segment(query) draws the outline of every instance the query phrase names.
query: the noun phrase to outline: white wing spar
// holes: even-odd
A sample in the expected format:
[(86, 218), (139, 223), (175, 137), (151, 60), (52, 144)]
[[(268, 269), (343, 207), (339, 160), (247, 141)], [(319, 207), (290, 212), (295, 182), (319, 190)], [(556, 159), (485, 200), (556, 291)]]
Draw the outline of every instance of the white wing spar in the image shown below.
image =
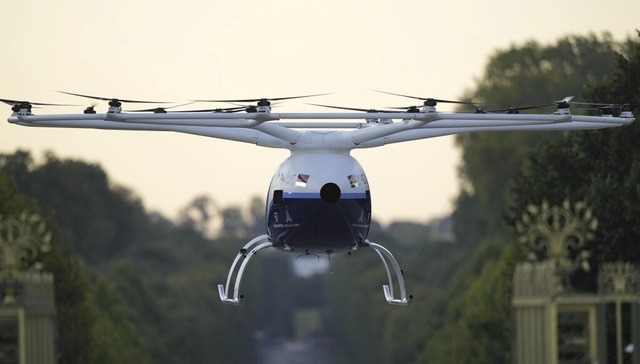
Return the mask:
[(350, 112), (328, 113), (285, 113), (257, 112), (237, 114), (212, 112), (138, 113), (117, 112), (98, 114), (69, 114), (33, 115), (27, 108), (15, 112), (7, 121), (17, 125), (37, 127), (84, 128), (118, 130), (169, 131), (249, 143), (261, 146), (294, 150), (303, 149), (327, 149), (346, 150), (375, 147), (382, 145), (463, 133), (485, 131), (525, 131), (584, 130), (616, 127), (630, 124), (635, 120), (631, 111), (623, 112), (618, 116), (587, 116), (570, 114), (569, 109), (560, 109), (552, 115), (532, 114), (449, 113), (431, 112)]

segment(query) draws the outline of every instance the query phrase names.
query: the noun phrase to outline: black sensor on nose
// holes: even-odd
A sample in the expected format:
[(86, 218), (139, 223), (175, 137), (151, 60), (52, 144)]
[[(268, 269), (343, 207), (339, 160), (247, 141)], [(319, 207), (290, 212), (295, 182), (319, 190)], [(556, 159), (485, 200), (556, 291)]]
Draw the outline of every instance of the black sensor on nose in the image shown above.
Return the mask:
[(341, 193), (339, 186), (334, 183), (328, 183), (321, 187), (320, 196), (323, 201), (327, 203), (335, 203), (340, 199)]

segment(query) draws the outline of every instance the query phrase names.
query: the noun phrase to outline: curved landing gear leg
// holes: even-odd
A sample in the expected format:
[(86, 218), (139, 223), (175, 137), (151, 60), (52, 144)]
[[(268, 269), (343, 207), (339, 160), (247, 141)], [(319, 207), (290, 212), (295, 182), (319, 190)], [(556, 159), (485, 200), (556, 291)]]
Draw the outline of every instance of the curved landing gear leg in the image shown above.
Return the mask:
[[(268, 235), (262, 235), (255, 238), (248, 243), (241, 249), (231, 265), (226, 282), (226, 285), (219, 284), (218, 289), (221, 301), (225, 303), (239, 305), (245, 297), (239, 294), (239, 289), (243, 273), (251, 257), (264, 248), (270, 247), (273, 245), (269, 240)], [(231, 282), (235, 275), (235, 282), (233, 286), (232, 298), (229, 298), (229, 289), (231, 286)], [(241, 260), (242, 262), (236, 273), (236, 267)]]
[[(410, 304), (413, 297), (412, 295), (407, 296), (403, 274), (403, 272), (391, 252), (381, 245), (367, 240), (365, 244), (374, 249), (381, 259), (384, 265), (389, 283), (388, 285), (383, 285), (384, 294), (386, 299), (389, 304), (400, 305), (406, 305)], [(400, 294), (400, 298), (395, 298), (394, 295), (393, 280), (388, 262), (390, 263), (394, 270), (399, 288)]]

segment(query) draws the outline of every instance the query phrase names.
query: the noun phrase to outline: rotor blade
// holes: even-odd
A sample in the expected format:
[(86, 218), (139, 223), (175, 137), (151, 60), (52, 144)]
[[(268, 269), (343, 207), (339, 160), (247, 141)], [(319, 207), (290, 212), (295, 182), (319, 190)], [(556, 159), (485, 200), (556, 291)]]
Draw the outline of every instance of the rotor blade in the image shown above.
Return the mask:
[(574, 101), (576, 102), (571, 102), (572, 105), (577, 105), (583, 107), (581, 106), (588, 107), (609, 106), (615, 105), (616, 104), (608, 103), (604, 103), (588, 102)]
[(510, 107), (486, 110), (486, 112), (503, 112), (518, 111), (534, 109), (540, 108), (551, 107), (557, 105), (554, 103), (548, 103), (550, 104), (530, 105), (526, 106)]
[(575, 102), (571, 102), (569, 103), (573, 105), (577, 105), (580, 107), (609, 107), (620, 108), (626, 106), (633, 108), (635, 108), (640, 107), (640, 104), (620, 103), (610, 103), (588, 102), (583, 102), (577, 101)]
[(368, 109), (360, 108), (346, 107), (329, 105), (310, 103), (307, 104), (322, 107), (338, 109), (354, 111), (366, 112), (375, 113), (391, 113), (398, 112), (394, 110), (390, 110)]
[(272, 98), (264, 98), (242, 99), (228, 99), (206, 100), (193, 100), (199, 102), (227, 102), (231, 103), (246, 102), (257, 102), (265, 100), (266, 101), (276, 101), (294, 99), (305, 98), (319, 96), (327, 95), (330, 93), (325, 93), (321, 94), (315, 94), (295, 96), (284, 97)]
[(410, 105), (412, 106), (402, 107), (396, 107), (398, 106), (391, 107), (387, 107), (388, 109), (399, 110), (403, 110), (404, 112), (413, 113), (421, 112), (421, 110), (423, 106), (421, 105), (419, 106), (415, 105)]
[(41, 103), (25, 101), (12, 100), (8, 99), (0, 99), (0, 102), (2, 102), (11, 106), (18, 104), (27, 103), (31, 105), (48, 106), (79, 106), (77, 105), (64, 104), (46, 103)]
[(159, 110), (159, 109), (166, 110), (172, 109), (193, 104), (195, 102), (187, 102), (189, 103), (185, 103), (173, 106), (165, 107), (159, 107), (143, 109), (129, 110), (125, 110), (123, 111), (130, 112), (153, 112)]
[(227, 113), (231, 113), (243, 111), (247, 108), (243, 107), (234, 107), (232, 108), (219, 108), (211, 109), (191, 110), (184, 110), (172, 111), (175, 112), (181, 112), (192, 113), (203, 112), (201, 113), (212, 112), (216, 113), (218, 112)]
[(209, 109), (187, 110), (179, 110), (169, 111), (169, 109), (179, 107), (185, 105), (179, 105), (177, 106), (164, 108), (160, 107), (156, 108), (141, 109), (133, 110), (124, 110), (127, 112), (154, 112), (161, 113), (165, 112), (174, 113), (197, 113), (218, 112), (225, 112), (230, 113), (244, 111), (245, 107), (216, 108)]
[(425, 101), (429, 100), (442, 103), (463, 104), (469, 105), (470, 104), (475, 104), (475, 103), (468, 101), (461, 101), (451, 100), (441, 99), (426, 97), (421, 97), (402, 94), (394, 93), (384, 91), (376, 90), (372, 90), (374, 91), (387, 94), (404, 97)]
[(568, 105), (573, 98), (573, 96), (568, 96), (564, 98), (564, 99), (545, 104), (532, 105), (522, 106), (509, 107), (486, 110), (484, 111), (488, 112), (492, 112), (490, 113), (499, 112), (516, 113), (520, 111), (533, 109), (537, 109), (550, 107), (562, 105)]
[(575, 97), (573, 96), (568, 96), (564, 98), (561, 100), (555, 102), (557, 103), (567, 103), (571, 102), (571, 100)]
[(109, 101), (116, 100), (121, 102), (134, 103), (168, 103), (164, 101), (151, 101), (133, 100), (114, 98), (110, 98), (98, 96), (94, 96), (74, 93), (62, 91), (58, 91), (58, 92), (70, 95), (87, 98), (105, 101)]

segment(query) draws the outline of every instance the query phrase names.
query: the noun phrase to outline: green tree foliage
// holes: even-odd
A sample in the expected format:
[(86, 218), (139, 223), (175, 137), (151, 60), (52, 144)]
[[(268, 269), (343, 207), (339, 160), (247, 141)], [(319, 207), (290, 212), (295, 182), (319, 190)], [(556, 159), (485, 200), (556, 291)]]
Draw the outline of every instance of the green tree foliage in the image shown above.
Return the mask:
[[(58, 239), (68, 238), (73, 244), (57, 244), (53, 252), (46, 257), (44, 268), (54, 273), (56, 284), (56, 299), (60, 340), (57, 345), (61, 361), (67, 363), (201, 363), (208, 362), (247, 363), (254, 357), (257, 349), (253, 346), (244, 347), (249, 341), (255, 312), (260, 312), (260, 307), (248, 305), (243, 310), (219, 304), (216, 284), (224, 282), (229, 265), (238, 249), (245, 242), (233, 239), (209, 240), (189, 225), (176, 226), (159, 215), (147, 215), (138, 199), (127, 190), (110, 184), (106, 175), (100, 167), (79, 161), (61, 160), (49, 153), (42, 164), (36, 164), (28, 152), (17, 152), (12, 155), (0, 155), (0, 170), (20, 178), (18, 186), (27, 191), (54, 217), (59, 226), (56, 230)], [(19, 210), (30, 204), (28, 199), (20, 200), (13, 197), (20, 195), (17, 187), (0, 180), (0, 198), (0, 208)], [(251, 269), (244, 281), (245, 293), (260, 302), (260, 295), (250, 289), (257, 273)], [(91, 259), (88, 269), (80, 257)], [(96, 243), (99, 254), (90, 250)]]
[[(440, 323), (439, 334), (430, 340), (424, 351), (420, 362), (437, 363), (490, 363), (510, 361), (510, 297), (513, 268), (518, 258), (518, 249), (508, 242), (507, 225), (503, 222), (507, 211), (508, 185), (511, 177), (515, 175), (530, 152), (545, 139), (550, 144), (565, 137), (562, 133), (476, 133), (459, 136), (457, 140), (463, 151), (463, 162), (461, 173), (467, 185), (459, 197), (454, 215), (457, 241), (464, 244), (480, 243), (467, 264), (457, 271), (450, 290), (445, 299), (444, 319)], [(583, 37), (567, 37), (550, 46), (541, 46), (534, 42), (499, 52), (490, 60), (484, 76), (470, 95), (475, 100), (500, 105), (540, 105), (570, 94), (582, 98), (590, 97), (588, 92), (580, 93), (585, 84), (602, 79), (613, 66), (615, 57), (613, 50), (623, 48), (605, 35), (602, 40), (595, 36)], [(581, 163), (576, 160), (576, 165), (563, 167), (549, 171), (543, 163), (536, 172), (550, 184), (538, 190), (542, 197), (552, 183), (556, 187), (564, 184), (559, 175), (581, 179), (582, 175), (572, 175)], [(525, 182), (519, 190), (520, 196), (530, 196), (531, 186)], [(522, 178), (523, 182), (534, 175), (530, 174)]]
[[(54, 232), (53, 249), (43, 257), (44, 270), (53, 273), (55, 278), (55, 300), (58, 320), (57, 325), (58, 329), (57, 354), (61, 361), (67, 363), (121, 363), (130, 361), (143, 362), (144, 357), (140, 355), (134, 355), (126, 350), (128, 342), (123, 344), (124, 351), (113, 351), (108, 360), (102, 355), (98, 357), (96, 353), (109, 351), (103, 338), (124, 334), (125, 327), (114, 325), (114, 321), (110, 318), (100, 319), (104, 312), (95, 302), (95, 292), (87, 270), (82, 261), (72, 256), (69, 245), (60, 240), (57, 228), (53, 221), (48, 221), (48, 230)], [(36, 203), (22, 194), (13, 180), (5, 174), (0, 173), (0, 216), (16, 215), (24, 212), (39, 213)], [(110, 300), (113, 296), (101, 294), (101, 302)], [(102, 325), (109, 329), (108, 335), (98, 329)]]
[[(72, 363), (88, 362), (92, 346), (90, 342), (89, 328), (95, 317), (95, 312), (88, 300), (89, 283), (87, 275), (83, 265), (68, 256), (69, 251), (55, 237), (52, 243), (54, 248), (49, 254), (45, 255), (44, 269), (54, 273), (56, 277), (56, 285), (61, 287), (56, 292), (55, 297), (58, 315), (60, 319), (59, 328), (60, 339), (58, 348), (60, 357), (67, 362)], [(23, 212), (40, 213), (34, 201), (28, 198), (20, 192), (14, 180), (6, 174), (0, 173), (0, 215), (4, 216), (17, 215)], [(50, 220), (47, 225), (48, 231), (56, 231)]]
[[(490, 240), (481, 245), (465, 268), (458, 272), (451, 287), (451, 293), (445, 313), (442, 329), (428, 341), (420, 359), (419, 363), (510, 363), (511, 328), (509, 319), (511, 310), (512, 276), (515, 264), (521, 255), (518, 247), (511, 244), (504, 250), (505, 242)], [(476, 276), (476, 279), (470, 280), (468, 276)]]
[(91, 352), (92, 356), (91, 362), (100, 363), (121, 363), (122, 357), (137, 363), (150, 363), (150, 356), (144, 343), (146, 339), (141, 328), (134, 323), (134, 311), (111, 281), (100, 279), (95, 287), (95, 302), (99, 308), (97, 320), (92, 328), (92, 333), (98, 342), (95, 349)]
[(36, 202), (28, 198), (21, 193), (12, 177), (0, 172), (0, 215), (7, 216), (11, 214), (18, 214), (23, 211), (34, 212), (38, 212)]
[(214, 234), (214, 225), (220, 222), (216, 221), (215, 220), (218, 214), (218, 208), (213, 200), (208, 196), (202, 195), (196, 197), (184, 208), (180, 211), (179, 218), (179, 223), (184, 226), (200, 232), (206, 236), (210, 236)]
[(45, 215), (53, 214), (60, 227), (60, 232), (73, 246), (74, 250), (90, 263), (109, 260), (135, 241), (145, 238), (149, 233), (150, 229), (142, 203), (127, 189), (111, 185), (106, 175), (99, 166), (69, 159), (62, 161), (49, 152), (45, 157), (44, 163), (36, 164), (29, 152), (19, 151), (14, 154), (0, 156), (0, 170), (14, 177), (23, 192), (39, 201)]
[[(385, 270), (378, 256), (373, 250), (364, 248), (349, 256), (340, 255), (333, 258), (332, 274), (325, 276), (328, 295), (327, 330), (334, 341), (340, 344), (333, 347), (337, 363), (415, 363), (425, 344), (438, 335), (442, 322), (442, 316), (445, 306), (443, 291), (451, 282), (459, 266), (463, 264), (469, 249), (458, 244), (433, 240), (427, 235), (412, 245), (407, 245), (406, 241), (414, 237), (411, 233), (406, 240), (403, 235), (389, 235), (389, 230), (377, 228), (369, 237), (374, 241), (382, 243), (393, 252), (404, 270), (408, 293), (416, 297), (409, 307), (390, 306), (384, 299), (382, 285), (387, 283)], [(408, 227), (401, 223), (403, 231)], [(410, 231), (417, 227), (412, 225)]]
[[(640, 148), (637, 141), (640, 136), (640, 126), (637, 120), (631, 125), (619, 128), (590, 132), (572, 133), (558, 143), (544, 145), (526, 161), (524, 168), (515, 179), (512, 188), (512, 210), (514, 220), (520, 216), (528, 204), (540, 204), (544, 199), (553, 204), (561, 204), (565, 198), (573, 202), (585, 201), (598, 219), (597, 238), (586, 248), (593, 252), (591, 266), (596, 268), (590, 273), (575, 272), (571, 283), (582, 290), (596, 290), (595, 273), (602, 262), (623, 261), (636, 263), (640, 261), (640, 250), (637, 243), (640, 238), (640, 225), (637, 220), (640, 209)], [(588, 101), (640, 104), (640, 31), (637, 38), (630, 42), (626, 52), (617, 55), (614, 70), (604, 79), (591, 85), (584, 94)], [(614, 352), (609, 352), (609, 362), (616, 361)], [(632, 322), (626, 317), (622, 322)]]
[(199, 232), (208, 237), (224, 236), (241, 238), (246, 237), (254, 237), (260, 235), (265, 234), (266, 230), (264, 220), (265, 207), (263, 201), (256, 197), (252, 198), (246, 211), (237, 206), (222, 207), (218, 206), (211, 196), (202, 195), (195, 198), (184, 208), (181, 211), (178, 218), (179, 224)]
[[(570, 133), (559, 143), (545, 145), (527, 160), (525, 167), (515, 180), (512, 191), (514, 218), (529, 203), (539, 204), (545, 199), (554, 204), (560, 204), (566, 197), (573, 201), (586, 201), (593, 210), (599, 222), (597, 242), (592, 247), (596, 253), (594, 258), (599, 262), (618, 260), (640, 262), (640, 251), (636, 243), (640, 237), (640, 225), (637, 218), (640, 213), (640, 149), (638, 142), (640, 135), (640, 126), (637, 121), (631, 125), (619, 128), (589, 132)], [(614, 70), (604, 79), (591, 85), (584, 94), (591, 102), (612, 102), (640, 104), (640, 39), (630, 43), (627, 51), (617, 55)]]
[(59, 357), (61, 362), (74, 363), (92, 363), (93, 353), (99, 346), (92, 330), (99, 314), (98, 309), (93, 301), (92, 284), (88, 272), (84, 263), (71, 255), (71, 249), (61, 243), (57, 243), (50, 254), (46, 256), (44, 261), (45, 265), (44, 269), (53, 273), (55, 282), (55, 294), (57, 321), (59, 339), (56, 344)]
[[(595, 35), (563, 37), (553, 44), (545, 45), (532, 41), (503, 50), (499, 50), (490, 57), (482, 77), (478, 79), (476, 87), (464, 96), (474, 101), (488, 104), (486, 109), (517, 106), (544, 105), (567, 96), (574, 96), (578, 99), (582, 98), (582, 89), (585, 84), (599, 79), (610, 71), (615, 57), (615, 51), (621, 46), (611, 40), (610, 35), (605, 34), (599, 37)], [(507, 205), (508, 181), (520, 167), (524, 158), (544, 139), (560, 137), (561, 133), (534, 133), (530, 132), (496, 133), (465, 133), (456, 137), (456, 141), (462, 152), (462, 162), (460, 170), (464, 188), (458, 199), (454, 213), (455, 231), (459, 241), (463, 243), (477, 242), (497, 231), (504, 230), (503, 218)], [(545, 108), (538, 112), (551, 112), (554, 108)]]

